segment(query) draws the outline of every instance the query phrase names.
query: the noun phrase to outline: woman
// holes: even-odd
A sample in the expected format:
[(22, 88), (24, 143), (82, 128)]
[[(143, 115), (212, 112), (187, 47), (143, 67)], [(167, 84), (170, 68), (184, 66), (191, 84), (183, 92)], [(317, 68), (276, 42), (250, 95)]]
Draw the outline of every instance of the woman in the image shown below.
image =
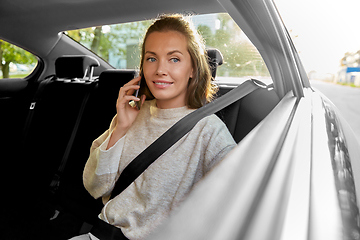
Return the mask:
[[(140, 99), (133, 96), (134, 91), (139, 89), (138, 83), (141, 77), (135, 78), (120, 89), (116, 106), (117, 114), (112, 121), (108, 130), (93, 142), (90, 155), (85, 167), (83, 177), (85, 187), (94, 198), (102, 198), (105, 205), (99, 216), (101, 220), (119, 228), (128, 239), (143, 239), (157, 227), (181, 202), (196, 183), (235, 146), (235, 142), (222, 121), (214, 115), (205, 118), (198, 122), (194, 128), (159, 158), (123, 192), (109, 201), (109, 197), (116, 182), (124, 168), (141, 152), (174, 124), (183, 117), (211, 100), (215, 92), (211, 80), (211, 75), (207, 61), (203, 42), (192, 24), (184, 17), (180, 15), (163, 15), (149, 27), (143, 42), (140, 67), (141, 74), (145, 80), (144, 93)], [(141, 111), (128, 103), (132, 101), (141, 101)]]

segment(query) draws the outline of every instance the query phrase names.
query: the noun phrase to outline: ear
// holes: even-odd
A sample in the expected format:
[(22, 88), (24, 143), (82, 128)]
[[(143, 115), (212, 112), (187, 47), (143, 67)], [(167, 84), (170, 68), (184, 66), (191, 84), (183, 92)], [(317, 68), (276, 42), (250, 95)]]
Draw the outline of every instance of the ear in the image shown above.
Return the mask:
[(193, 78), (194, 74), (194, 69), (192, 67), (191, 72), (191, 73), (189, 77), (189, 78)]

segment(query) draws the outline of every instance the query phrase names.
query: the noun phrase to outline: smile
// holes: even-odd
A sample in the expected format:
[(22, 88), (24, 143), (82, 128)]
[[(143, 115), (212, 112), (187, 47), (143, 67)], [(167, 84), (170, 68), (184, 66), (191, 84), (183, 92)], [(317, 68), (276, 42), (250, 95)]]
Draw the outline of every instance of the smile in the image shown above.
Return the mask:
[(170, 85), (174, 83), (169, 82), (154, 82), (154, 84), (159, 85)]
[(156, 87), (162, 89), (166, 88), (172, 85), (174, 83), (172, 82), (159, 81), (155, 81), (153, 82)]

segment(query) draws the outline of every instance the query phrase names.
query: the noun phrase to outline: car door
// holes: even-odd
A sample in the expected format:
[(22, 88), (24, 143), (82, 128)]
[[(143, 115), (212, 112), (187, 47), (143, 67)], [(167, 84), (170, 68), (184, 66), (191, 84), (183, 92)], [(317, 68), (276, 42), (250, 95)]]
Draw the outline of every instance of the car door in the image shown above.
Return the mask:
[(11, 158), (19, 147), (21, 141), (20, 140), (30, 104), (30, 100), (35, 90), (37, 80), (43, 68), (42, 62), (34, 56), (32, 54), (33, 62), (26, 64), (18, 64), (24, 61), (22, 58), (26, 58), (31, 54), (15, 46), (8, 43), (4, 44), (4, 41), (1, 40), (0, 51), (2, 52), (0, 60), (3, 62), (2, 70), (4, 70), (6, 64), (10, 67), (9, 75), (4, 71), (1, 71), (0, 82), (0, 126), (1, 130), (0, 147), (4, 150), (1, 158), (6, 160), (3, 164), (3, 168), (13, 168), (17, 165), (11, 161)]

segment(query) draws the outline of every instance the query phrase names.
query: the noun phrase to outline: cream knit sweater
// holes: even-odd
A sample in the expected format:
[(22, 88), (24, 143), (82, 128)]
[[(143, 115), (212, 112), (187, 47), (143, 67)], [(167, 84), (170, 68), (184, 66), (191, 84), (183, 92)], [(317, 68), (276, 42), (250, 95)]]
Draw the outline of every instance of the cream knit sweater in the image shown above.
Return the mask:
[(141, 152), (181, 118), (193, 111), (186, 107), (171, 109), (160, 109), (156, 107), (156, 100), (145, 102), (135, 121), (125, 136), (109, 149), (105, 150), (115, 123), (115, 116), (108, 130), (92, 143), (89, 157), (84, 170), (83, 177), (85, 188), (95, 198), (102, 197), (105, 205), (99, 217), (103, 220), (120, 228), (129, 239), (143, 239), (168, 216), (171, 211), (179, 205), (196, 183), (236, 145), (225, 125), (220, 119), (213, 115), (200, 120), (194, 128), (160, 157), (123, 192), (108, 202), (109, 196), (117, 179), (125, 167)]

